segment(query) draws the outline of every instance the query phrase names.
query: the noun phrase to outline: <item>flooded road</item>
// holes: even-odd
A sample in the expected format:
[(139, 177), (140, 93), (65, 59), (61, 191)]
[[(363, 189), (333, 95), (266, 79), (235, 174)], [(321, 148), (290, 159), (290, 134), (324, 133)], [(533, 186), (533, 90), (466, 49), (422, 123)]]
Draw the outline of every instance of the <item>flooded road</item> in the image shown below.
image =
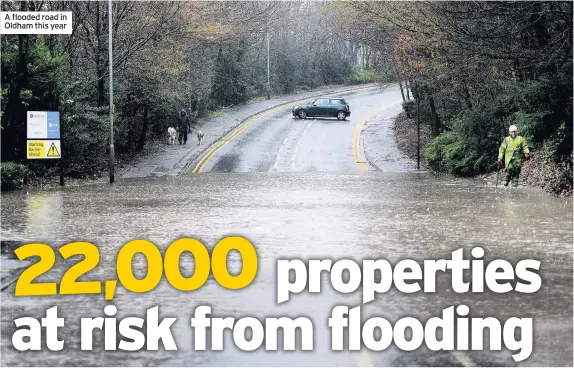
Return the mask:
[[(178, 351), (103, 351), (103, 333), (95, 332), (94, 351), (79, 350), (79, 318), (103, 316), (104, 295), (14, 297), (14, 284), (2, 293), (2, 365), (43, 366), (85, 365), (176, 366), (454, 366), (466, 365), (527, 366), (572, 366), (572, 201), (555, 198), (536, 190), (494, 188), (475, 181), (436, 176), (426, 173), (389, 173), (373, 171), (341, 173), (330, 172), (250, 173), (214, 173), (118, 182), (112, 186), (100, 185), (25, 193), (19, 192), (2, 194), (2, 239), (49, 243), (53, 248), (74, 240), (94, 243), (100, 250), (101, 262), (81, 280), (104, 280), (116, 278), (115, 261), (119, 248), (132, 239), (148, 239), (163, 251), (173, 241), (182, 237), (197, 238), (210, 249), (222, 238), (236, 234), (250, 240), (258, 252), (259, 268), (254, 282), (243, 290), (228, 290), (218, 286), (211, 277), (203, 288), (190, 292), (177, 291), (163, 279), (158, 288), (140, 295), (118, 287), (113, 303), (118, 308), (117, 318), (128, 316), (144, 317), (147, 309), (158, 305), (161, 317), (178, 317), (172, 328)], [(453, 252), (463, 247), (466, 260), (474, 246), (485, 250), (484, 260), (505, 259), (514, 264), (523, 259), (539, 259), (542, 288), (534, 294), (508, 293), (455, 293), (448, 274), (437, 277), (437, 292), (404, 294), (392, 288), (361, 308), (363, 319), (378, 315), (392, 322), (409, 315), (422, 321), (442, 315), (443, 309), (463, 304), (469, 306), (471, 316), (495, 317), (503, 321), (510, 317), (534, 318), (534, 343), (531, 357), (517, 364), (503, 344), (501, 351), (489, 351), (486, 338), (485, 351), (433, 352), (424, 346), (411, 352), (398, 350), (394, 344), (384, 351), (331, 352), (331, 332), (327, 322), (335, 305), (361, 306), (361, 290), (346, 295), (333, 290), (325, 273), (322, 292), (293, 294), (288, 302), (277, 304), (276, 269), (278, 259), (353, 259), (360, 265), (363, 259), (387, 259), (392, 265), (401, 260), (450, 259)], [(268, 352), (262, 348), (250, 353), (235, 348), (230, 332), (225, 338), (223, 351), (194, 351), (190, 321), (196, 306), (210, 305), (214, 317), (308, 317), (314, 324), (314, 352)], [(15, 318), (23, 316), (43, 317), (47, 308), (58, 306), (59, 316), (67, 319), (59, 334), (67, 343), (61, 352), (17, 352), (11, 345)], [(53, 269), (37, 279), (57, 281), (75, 260), (65, 263), (59, 256)], [(145, 275), (146, 261), (135, 256), (134, 275)], [(239, 270), (241, 262), (235, 252), (229, 256), (230, 271)], [(180, 265), (190, 273), (194, 259), (183, 257)]]

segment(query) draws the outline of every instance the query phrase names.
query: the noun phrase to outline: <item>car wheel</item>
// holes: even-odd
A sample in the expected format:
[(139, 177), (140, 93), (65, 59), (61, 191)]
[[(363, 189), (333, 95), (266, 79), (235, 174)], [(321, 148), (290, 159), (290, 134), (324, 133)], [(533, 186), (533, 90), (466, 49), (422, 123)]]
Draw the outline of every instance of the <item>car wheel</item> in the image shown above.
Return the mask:
[(340, 120), (344, 120), (346, 119), (346, 115), (344, 111), (339, 111), (337, 114), (337, 119)]
[(307, 118), (307, 114), (305, 110), (299, 110), (298, 115), (300, 119), (305, 119)]

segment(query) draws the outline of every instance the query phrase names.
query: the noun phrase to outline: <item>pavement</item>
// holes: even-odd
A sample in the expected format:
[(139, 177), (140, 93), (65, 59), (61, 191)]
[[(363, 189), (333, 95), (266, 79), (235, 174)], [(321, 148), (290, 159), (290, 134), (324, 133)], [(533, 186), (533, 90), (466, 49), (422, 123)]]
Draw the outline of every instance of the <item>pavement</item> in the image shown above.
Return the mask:
[[(417, 162), (411, 159), (399, 149), (396, 143), (396, 138), (394, 130), (394, 119), (402, 110), (402, 106), (400, 102), (389, 105), (387, 109), (378, 113), (374, 116), (368, 119), (364, 124), (362, 141), (366, 160), (379, 171), (388, 172), (421, 172), (417, 167)], [(425, 172), (423, 162), (421, 162), (420, 168)]]
[(187, 166), (216, 143), (252, 116), (278, 107), (285, 104), (292, 104), (301, 100), (305, 100), (322, 95), (372, 88), (381, 88), (375, 84), (366, 84), (362, 85), (329, 87), (306, 92), (281, 96), (270, 99), (247, 104), (228, 109), (221, 116), (204, 119), (199, 121), (199, 125), (204, 134), (204, 141), (202, 145), (198, 145), (195, 133), (188, 133), (188, 141), (186, 145), (168, 145), (166, 137), (166, 143), (151, 154), (141, 158), (119, 170), (118, 179), (129, 179), (168, 176), (178, 175), (184, 171)]

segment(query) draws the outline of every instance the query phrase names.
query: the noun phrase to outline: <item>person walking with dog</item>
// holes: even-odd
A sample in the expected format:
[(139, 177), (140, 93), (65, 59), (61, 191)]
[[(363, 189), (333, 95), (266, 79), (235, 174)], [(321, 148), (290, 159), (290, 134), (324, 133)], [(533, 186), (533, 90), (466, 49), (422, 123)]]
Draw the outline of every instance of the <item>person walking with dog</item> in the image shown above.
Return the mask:
[(506, 169), (507, 167), (507, 174), (505, 186), (507, 186), (512, 180), (512, 186), (517, 188), (520, 174), (523, 162), (523, 157), (528, 160), (530, 152), (526, 140), (522, 137), (517, 135), (517, 128), (514, 124), (509, 127), (510, 135), (504, 139), (499, 149), (498, 161), (498, 165), (502, 165), (503, 156)]
[(185, 110), (181, 110), (180, 115), (178, 119), (178, 123), (179, 135), (178, 139), (180, 146), (182, 143), (185, 144), (187, 143), (187, 135), (188, 131), (190, 128), (190, 121), (189, 117), (186, 113)]

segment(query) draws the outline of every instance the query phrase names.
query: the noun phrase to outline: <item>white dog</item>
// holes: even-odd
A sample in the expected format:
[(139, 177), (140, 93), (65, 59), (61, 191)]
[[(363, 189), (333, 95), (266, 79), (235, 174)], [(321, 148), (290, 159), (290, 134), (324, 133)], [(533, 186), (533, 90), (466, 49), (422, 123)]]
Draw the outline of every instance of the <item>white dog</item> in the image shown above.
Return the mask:
[(178, 131), (173, 127), (169, 127), (168, 129), (169, 143), (167, 144), (174, 145), (178, 138)]
[(196, 133), (198, 140), (198, 145), (201, 145), (203, 140), (204, 134), (201, 130), (198, 130)]

